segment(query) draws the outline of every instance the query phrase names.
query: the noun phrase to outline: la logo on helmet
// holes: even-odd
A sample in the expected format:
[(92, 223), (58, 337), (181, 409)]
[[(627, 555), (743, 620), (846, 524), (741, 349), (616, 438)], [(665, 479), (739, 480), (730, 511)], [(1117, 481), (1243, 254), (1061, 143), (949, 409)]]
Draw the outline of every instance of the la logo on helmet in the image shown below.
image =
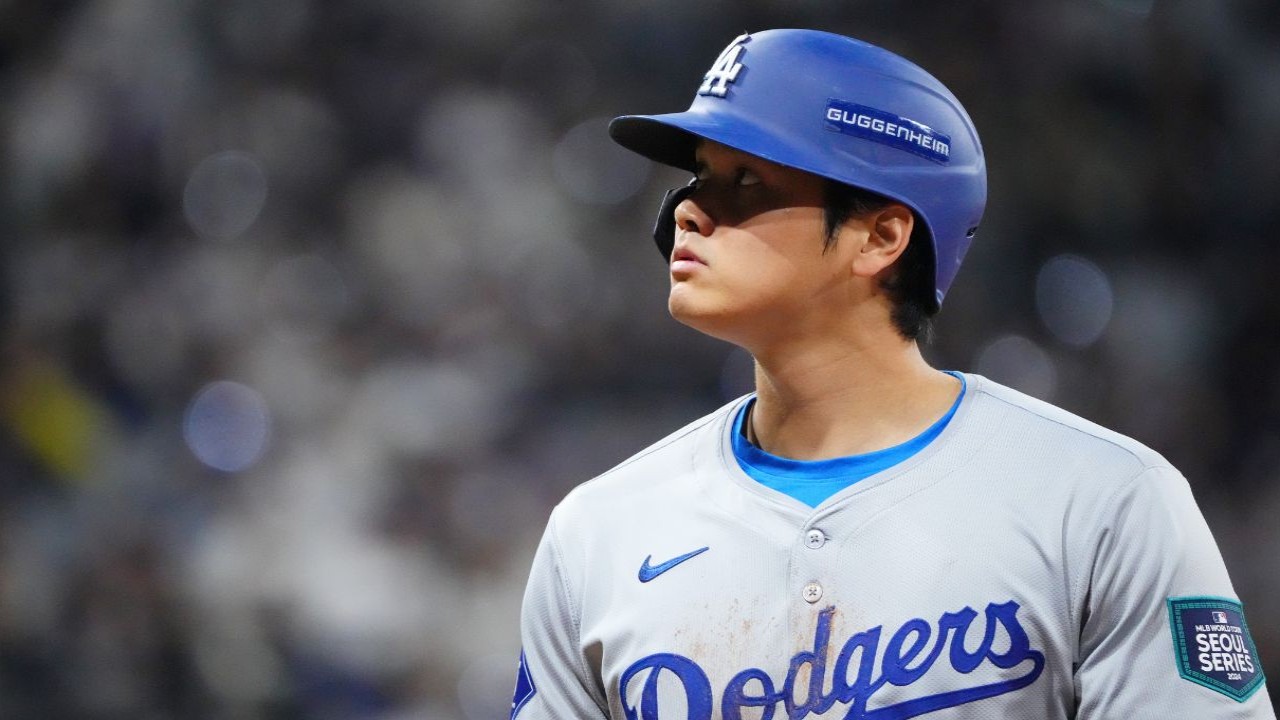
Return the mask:
[(738, 60), (744, 49), (743, 45), (750, 39), (750, 33), (744, 33), (736, 38), (723, 50), (704, 77), (703, 82), (698, 91), (698, 95), (711, 95), (722, 98), (726, 96), (729, 83), (734, 82), (743, 66)]

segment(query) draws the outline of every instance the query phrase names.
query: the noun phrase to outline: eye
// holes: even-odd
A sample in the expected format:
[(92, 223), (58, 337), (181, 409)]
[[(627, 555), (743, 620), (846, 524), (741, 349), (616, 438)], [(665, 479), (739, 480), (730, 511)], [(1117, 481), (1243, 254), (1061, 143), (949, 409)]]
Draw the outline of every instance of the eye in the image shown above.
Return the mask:
[(743, 187), (756, 185), (762, 182), (760, 177), (748, 169), (742, 168), (737, 171), (735, 184)]

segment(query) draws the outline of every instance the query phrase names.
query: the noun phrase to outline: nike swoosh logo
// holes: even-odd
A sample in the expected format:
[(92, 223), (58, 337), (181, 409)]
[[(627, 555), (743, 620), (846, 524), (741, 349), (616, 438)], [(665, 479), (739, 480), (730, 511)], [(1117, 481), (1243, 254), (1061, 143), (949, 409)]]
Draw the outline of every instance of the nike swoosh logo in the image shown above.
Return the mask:
[(646, 556), (638, 572), (638, 578), (641, 583), (646, 583), (682, 563), (708, 550), (708, 546), (678, 556), (654, 566), (649, 565), (653, 555)]

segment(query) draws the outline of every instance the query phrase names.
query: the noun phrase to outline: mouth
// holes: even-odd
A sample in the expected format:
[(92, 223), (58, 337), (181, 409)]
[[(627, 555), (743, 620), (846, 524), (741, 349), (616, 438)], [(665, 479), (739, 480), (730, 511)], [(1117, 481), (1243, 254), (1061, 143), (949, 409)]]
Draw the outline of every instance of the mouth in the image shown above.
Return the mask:
[(672, 280), (677, 282), (690, 279), (706, 267), (706, 263), (696, 254), (684, 246), (677, 246), (673, 251), (670, 266), (670, 272)]
[(671, 259), (671, 263), (673, 267), (678, 263), (691, 263), (701, 265), (706, 264), (699, 256), (684, 246), (679, 246), (674, 249)]

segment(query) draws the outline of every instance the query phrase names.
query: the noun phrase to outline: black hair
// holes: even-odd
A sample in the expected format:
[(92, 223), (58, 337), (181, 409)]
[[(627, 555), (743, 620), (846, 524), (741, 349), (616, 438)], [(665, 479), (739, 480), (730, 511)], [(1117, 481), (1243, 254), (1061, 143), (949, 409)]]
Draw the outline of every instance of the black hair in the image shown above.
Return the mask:
[[(932, 239), (927, 228), (917, 215), (907, 247), (894, 264), (894, 271), (886, 277), (882, 285), (894, 303), (890, 318), (901, 336), (909, 340), (928, 342), (931, 336), (931, 319), (938, 309), (934, 296), (934, 264)], [(838, 182), (828, 180), (824, 189), (824, 213), (825, 227), (824, 252), (835, 244), (839, 229), (849, 218), (874, 212), (882, 209), (895, 201), (875, 193)]]

